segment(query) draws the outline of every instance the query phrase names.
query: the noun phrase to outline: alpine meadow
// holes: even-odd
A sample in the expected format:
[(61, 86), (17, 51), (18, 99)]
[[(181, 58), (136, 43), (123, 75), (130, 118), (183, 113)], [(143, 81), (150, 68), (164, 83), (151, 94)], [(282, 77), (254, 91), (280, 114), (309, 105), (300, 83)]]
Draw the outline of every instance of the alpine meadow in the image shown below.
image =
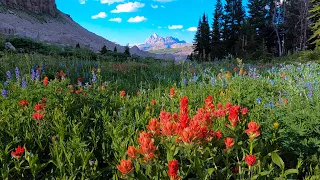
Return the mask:
[(277, 179), (320, 180), (320, 0), (182, 0), (98, 0), (0, 0), (0, 179), (53, 180), (118, 180), (122, 179), (135, 180), (262, 180)]

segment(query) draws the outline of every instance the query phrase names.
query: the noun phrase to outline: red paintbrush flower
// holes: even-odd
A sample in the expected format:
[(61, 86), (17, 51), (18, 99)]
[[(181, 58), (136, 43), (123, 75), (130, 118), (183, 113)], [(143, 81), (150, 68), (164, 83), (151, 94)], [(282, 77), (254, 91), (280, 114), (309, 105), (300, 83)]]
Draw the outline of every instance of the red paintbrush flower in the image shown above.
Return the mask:
[(14, 150), (16, 151), (12, 151), (11, 154), (13, 157), (18, 159), (21, 158), (22, 155), (25, 151), (24, 147), (21, 147), (20, 145)]

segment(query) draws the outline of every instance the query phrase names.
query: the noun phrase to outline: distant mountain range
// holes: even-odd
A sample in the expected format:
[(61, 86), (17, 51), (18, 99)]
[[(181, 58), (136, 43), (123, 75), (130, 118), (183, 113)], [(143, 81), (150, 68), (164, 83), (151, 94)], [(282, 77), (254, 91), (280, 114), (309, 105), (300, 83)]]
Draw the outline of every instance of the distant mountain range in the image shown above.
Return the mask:
[(165, 38), (154, 33), (153, 35), (149, 36), (146, 40), (144, 44), (137, 45), (140, 50), (147, 51), (158, 54), (171, 54), (175, 56), (175, 59), (186, 59), (186, 56), (192, 53), (193, 49), (192, 48), (192, 44), (186, 42), (186, 41), (170, 36), (165, 37)]

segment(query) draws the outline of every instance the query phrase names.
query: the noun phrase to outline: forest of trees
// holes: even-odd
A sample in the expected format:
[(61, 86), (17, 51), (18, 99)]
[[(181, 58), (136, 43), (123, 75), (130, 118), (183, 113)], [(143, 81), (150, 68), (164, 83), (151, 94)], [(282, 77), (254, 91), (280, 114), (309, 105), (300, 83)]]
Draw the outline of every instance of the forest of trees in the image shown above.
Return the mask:
[(320, 0), (248, 0), (248, 4), (244, 5), (241, 0), (226, 0), (224, 5), (221, 0), (217, 0), (213, 17), (213, 21), (212, 25), (209, 24), (207, 15), (203, 14), (199, 21), (197, 31), (194, 40), (194, 51), (189, 57), (189, 59), (196, 59), (202, 61), (212, 61), (216, 59), (221, 59), (229, 55), (253, 60), (264, 59), (269, 59), (275, 56), (283, 56), (297, 52), (315, 48), (320, 46)]

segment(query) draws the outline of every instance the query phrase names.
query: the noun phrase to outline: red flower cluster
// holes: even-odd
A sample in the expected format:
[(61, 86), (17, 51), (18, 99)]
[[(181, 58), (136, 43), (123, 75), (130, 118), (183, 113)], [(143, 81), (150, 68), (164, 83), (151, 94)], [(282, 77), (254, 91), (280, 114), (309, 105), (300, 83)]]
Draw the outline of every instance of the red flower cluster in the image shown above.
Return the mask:
[(38, 121), (43, 119), (44, 115), (44, 104), (45, 104), (47, 100), (46, 98), (42, 98), (42, 103), (38, 104), (35, 105), (34, 110), (36, 111), (32, 116), (32, 117), (34, 120), (38, 120)]
[(168, 173), (168, 177), (169, 175), (170, 180), (175, 180), (179, 179), (179, 177), (177, 173), (179, 169), (178, 161), (176, 160), (171, 160), (168, 164), (168, 169), (169, 167)]
[(144, 156), (144, 160), (147, 161), (152, 160), (154, 157), (154, 153), (156, 149), (156, 146), (154, 146), (154, 141), (151, 137), (149, 133), (143, 131), (142, 133), (141, 131), (139, 138), (138, 137), (138, 142), (140, 146), (140, 153)]
[(120, 96), (123, 97), (127, 94), (126, 93), (125, 91), (120, 91)]
[(153, 105), (151, 106), (155, 106), (156, 104), (156, 100), (152, 100), (151, 104)]
[(127, 155), (132, 159), (135, 159), (139, 153), (139, 151), (133, 146), (129, 146), (127, 152), (126, 151)]
[(43, 85), (46, 86), (48, 85), (49, 81), (48, 77), (44, 77)]
[(44, 105), (42, 104), (36, 104), (34, 108), (35, 111), (40, 111), (44, 109)]
[(130, 160), (121, 160), (120, 163), (120, 165), (117, 165), (117, 169), (122, 173), (122, 177), (125, 178), (134, 168), (132, 164), (132, 161)]
[(248, 125), (248, 129), (245, 130), (245, 131), (249, 137), (250, 139), (254, 139), (256, 137), (260, 136), (259, 128), (261, 127), (255, 122), (249, 122)]
[(154, 135), (159, 135), (160, 133), (160, 124), (156, 118), (152, 118), (149, 122), (149, 123), (146, 127), (151, 134)]
[(226, 151), (234, 146), (235, 142), (234, 144), (234, 139), (229, 137), (228, 137), (224, 140), (226, 147), (225, 151)]
[(21, 147), (20, 145), (14, 150), (16, 151), (12, 151), (11, 154), (13, 157), (18, 159), (21, 158), (22, 155), (25, 151), (24, 147)]
[(256, 156), (254, 155), (250, 155), (252, 154), (245, 156), (245, 160), (248, 165), (249, 166), (253, 166), (255, 164), (256, 160)]
[(169, 92), (169, 96), (172, 97), (175, 95), (175, 88), (171, 88)]
[(27, 100), (23, 99), (24, 100), (19, 101), (19, 105), (23, 107), (26, 107), (28, 104)]

